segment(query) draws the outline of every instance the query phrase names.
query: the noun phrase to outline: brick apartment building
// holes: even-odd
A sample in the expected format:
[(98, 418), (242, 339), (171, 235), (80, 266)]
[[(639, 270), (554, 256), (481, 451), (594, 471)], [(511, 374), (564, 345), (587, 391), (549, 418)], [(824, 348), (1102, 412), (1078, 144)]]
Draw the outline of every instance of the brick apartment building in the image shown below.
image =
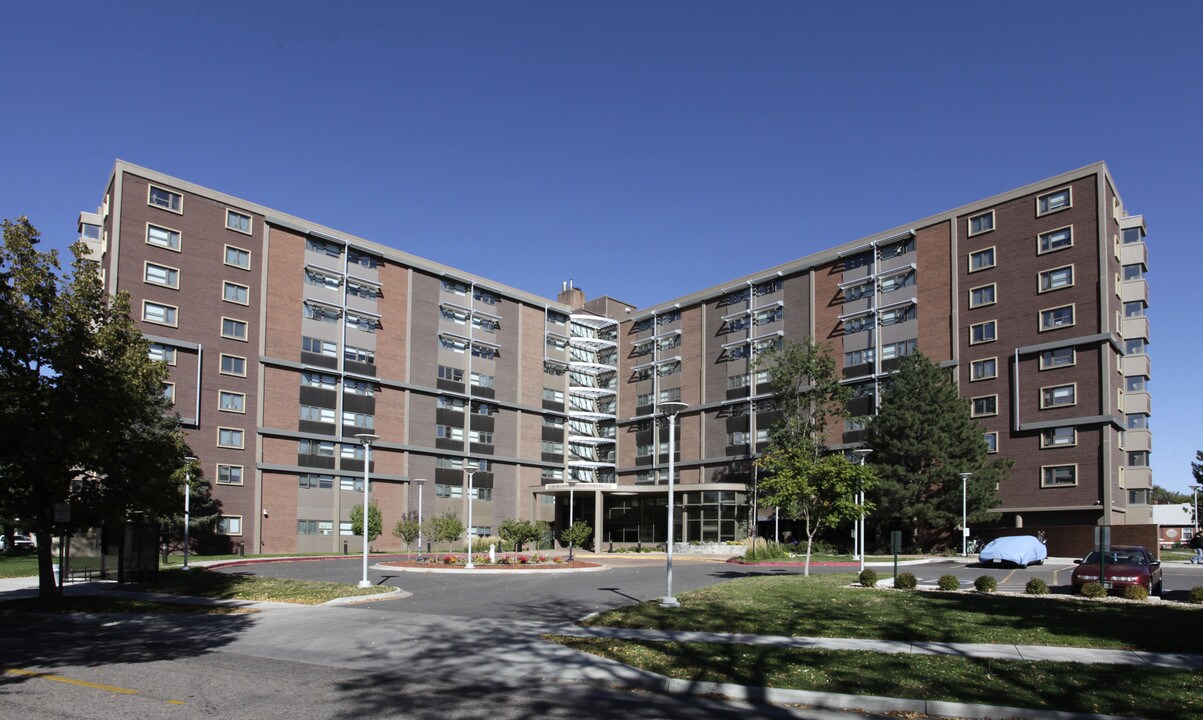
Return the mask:
[(754, 458), (772, 422), (767, 385), (748, 368), (755, 355), (784, 338), (814, 337), (835, 347), (841, 374), (854, 391), (853, 418), (829, 435), (835, 448), (856, 448), (879, 399), (879, 382), (904, 355), (919, 351), (953, 370), (992, 451), (1014, 458), (1016, 464), (999, 492), (1005, 525), (1149, 523), (1150, 414), (1145, 228), (1142, 216), (1127, 214), (1102, 162), (646, 308), (635, 308), (607, 296), (590, 300), (568, 282), (554, 301), (119, 160), (97, 213), (80, 213), (79, 228), (111, 291), (127, 291), (154, 356), (170, 364), (170, 394), (224, 512), (219, 530), (261, 552), (336, 551), (361, 547), (350, 531), (350, 508), (362, 501), (365, 450), (355, 434), (376, 434), (369, 471), (386, 530), (377, 546), (398, 547), (388, 531), (405, 511), (454, 512), (464, 520), (471, 494), (475, 532), (487, 535), (510, 516), (564, 522), (570, 502), (603, 543), (663, 542), (666, 532), (667, 436), (661, 404), (681, 402), (676, 463), (681, 503), (678, 539), (735, 540), (746, 532)]

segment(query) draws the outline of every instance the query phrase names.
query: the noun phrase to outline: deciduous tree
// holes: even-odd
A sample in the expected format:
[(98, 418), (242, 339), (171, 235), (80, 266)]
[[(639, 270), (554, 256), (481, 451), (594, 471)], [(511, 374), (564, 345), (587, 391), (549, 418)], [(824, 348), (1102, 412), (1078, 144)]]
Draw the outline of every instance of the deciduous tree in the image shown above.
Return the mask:
[(392, 534), (402, 540), (405, 543), (407, 550), (414, 541), (418, 540), (421, 534), (421, 526), (416, 512), (411, 511), (404, 514), (394, 527)]
[(536, 542), (545, 537), (547, 530), (546, 523), (533, 521), (521, 520), (512, 518), (503, 521), (500, 525), (498, 532), (500, 537), (513, 546), (515, 551), (520, 551), (526, 542)]
[[(368, 521), (368, 533), (367, 538), (368, 542), (373, 542), (381, 535), (383, 530), (381, 510), (375, 500), (369, 502)], [(362, 503), (351, 508), (350, 515), (353, 534), (363, 536), (363, 507)]]

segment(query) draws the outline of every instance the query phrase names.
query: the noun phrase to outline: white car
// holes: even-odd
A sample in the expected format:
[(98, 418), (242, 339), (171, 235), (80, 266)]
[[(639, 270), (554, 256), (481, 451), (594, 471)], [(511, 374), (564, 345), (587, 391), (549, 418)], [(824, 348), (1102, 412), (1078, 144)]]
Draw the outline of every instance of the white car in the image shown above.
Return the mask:
[[(36, 546), (34, 542), (30, 536), (22, 535), (14, 535), (12, 538), (12, 551), (32, 551)], [(0, 551), (8, 551), (8, 537), (0, 534)]]

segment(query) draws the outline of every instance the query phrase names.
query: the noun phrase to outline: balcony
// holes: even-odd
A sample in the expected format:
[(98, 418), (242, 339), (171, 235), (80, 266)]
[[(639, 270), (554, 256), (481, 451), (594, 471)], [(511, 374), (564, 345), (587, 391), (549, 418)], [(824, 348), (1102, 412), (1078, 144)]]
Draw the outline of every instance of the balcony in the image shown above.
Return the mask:
[(1124, 435), (1124, 447), (1125, 451), (1133, 452), (1138, 451), (1152, 451), (1151, 431), (1147, 429), (1137, 429), (1135, 430), (1127, 430)]
[(1122, 302), (1143, 301), (1148, 302), (1149, 293), (1147, 280), (1141, 279), (1125, 281), (1121, 283), (1121, 298)]
[(1128, 265), (1139, 264), (1147, 267), (1147, 262), (1148, 256), (1146, 243), (1142, 241), (1134, 243), (1122, 244), (1120, 248), (1120, 260), (1122, 265)]
[(1130, 355), (1123, 357), (1122, 362), (1123, 375), (1128, 376), (1143, 376), (1151, 379), (1151, 363), (1148, 354), (1140, 354), (1136, 355)]
[(1132, 392), (1123, 394), (1122, 411), (1126, 414), (1142, 413), (1147, 414), (1151, 414), (1151, 395), (1147, 392)]
[(1149, 320), (1145, 317), (1140, 316), (1136, 317), (1128, 317), (1123, 319), (1123, 337), (1126, 339), (1139, 338), (1150, 339), (1150, 333)]

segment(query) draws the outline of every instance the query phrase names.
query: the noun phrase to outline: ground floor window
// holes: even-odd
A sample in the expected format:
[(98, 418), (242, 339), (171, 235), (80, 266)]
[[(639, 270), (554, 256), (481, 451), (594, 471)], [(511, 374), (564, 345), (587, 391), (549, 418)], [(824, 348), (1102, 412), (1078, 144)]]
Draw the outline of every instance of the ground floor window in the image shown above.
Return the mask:
[(680, 539), (695, 542), (722, 542), (746, 538), (748, 511), (748, 496), (744, 491), (685, 491), (683, 513), (685, 535)]

